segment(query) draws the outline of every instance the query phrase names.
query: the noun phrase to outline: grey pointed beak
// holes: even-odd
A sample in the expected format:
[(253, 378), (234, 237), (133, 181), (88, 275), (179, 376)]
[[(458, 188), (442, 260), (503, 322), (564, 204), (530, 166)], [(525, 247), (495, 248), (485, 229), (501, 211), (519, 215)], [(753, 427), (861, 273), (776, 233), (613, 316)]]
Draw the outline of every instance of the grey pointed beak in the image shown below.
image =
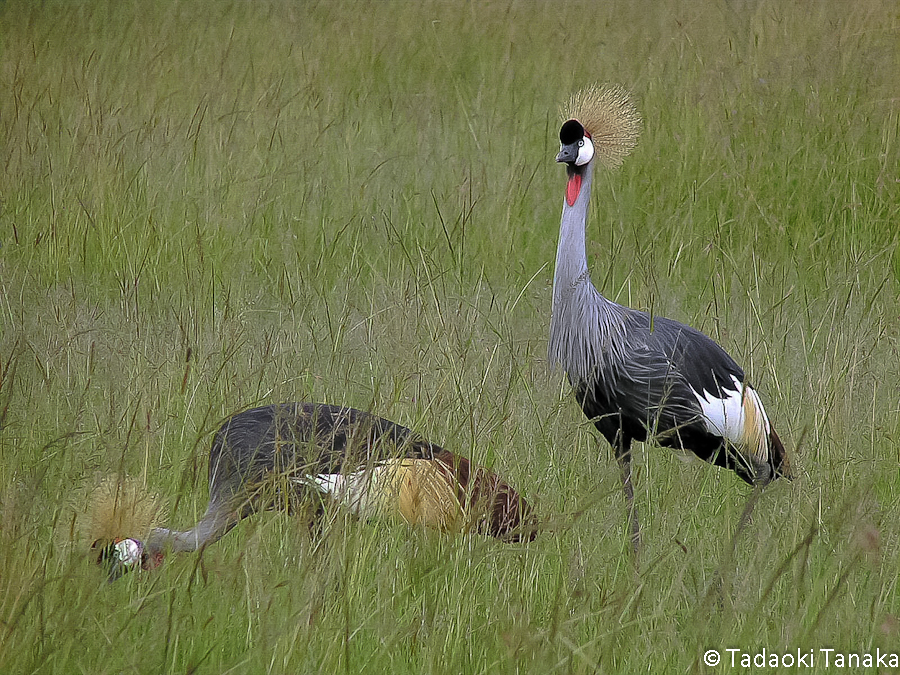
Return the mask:
[(569, 144), (567, 145), (562, 145), (560, 150), (556, 157), (556, 161), (560, 163), (571, 163), (575, 162), (578, 156), (578, 148), (577, 144)]

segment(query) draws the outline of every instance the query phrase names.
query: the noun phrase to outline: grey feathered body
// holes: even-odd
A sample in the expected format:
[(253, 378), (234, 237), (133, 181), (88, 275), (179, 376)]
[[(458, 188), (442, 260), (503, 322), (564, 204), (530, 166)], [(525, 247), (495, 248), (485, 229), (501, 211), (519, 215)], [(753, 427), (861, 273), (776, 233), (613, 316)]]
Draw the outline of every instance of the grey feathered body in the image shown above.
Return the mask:
[(585, 414), (618, 452), (627, 452), (632, 440), (643, 441), (650, 438), (662, 445), (689, 450), (705, 460), (734, 470), (747, 483), (768, 483), (780, 471), (784, 456), (783, 447), (760, 409), (768, 438), (760, 440), (761, 448), (740, 447), (710, 429), (712, 423), (705, 416), (697, 394), (713, 399), (740, 401), (747, 386), (743, 370), (717, 343), (697, 330), (673, 320), (655, 316), (614, 303), (602, 296), (592, 284), (585, 255), (585, 227), (592, 177), (591, 164), (582, 167), (568, 166), (569, 175), (580, 172), (580, 191), (573, 204), (564, 204), (554, 281), (549, 350), (550, 364), (564, 369)]
[[(145, 544), (150, 555), (160, 555), (167, 547), (175, 551), (193, 551), (220, 538), (244, 518), (256, 512), (274, 508), (292, 510), (312, 505), (318, 515), (322, 508), (321, 477), (345, 477), (388, 465), (397, 466), (396, 460), (426, 460), (433, 463), (453, 487), (459, 508), (477, 511), (474, 531), (511, 541), (535, 538), (530, 506), (497, 475), (429, 441), (408, 428), (369, 413), (346, 407), (314, 403), (288, 403), (260, 407), (239, 413), (226, 420), (215, 434), (209, 456), (209, 505), (202, 519), (187, 532), (156, 527)], [(371, 486), (364, 479), (365, 490)]]
[(175, 550), (195, 550), (200, 543), (218, 539), (241, 520), (255, 512), (270, 508), (277, 502), (291, 508), (319, 497), (318, 491), (302, 477), (319, 474), (340, 474), (395, 457), (430, 459), (443, 449), (426, 441), (407, 428), (382, 418), (352, 408), (314, 403), (289, 403), (266, 406), (245, 411), (226, 420), (214, 436), (209, 459), (209, 503), (205, 516), (193, 530), (181, 533), (158, 527), (146, 543), (154, 551), (170, 546)]

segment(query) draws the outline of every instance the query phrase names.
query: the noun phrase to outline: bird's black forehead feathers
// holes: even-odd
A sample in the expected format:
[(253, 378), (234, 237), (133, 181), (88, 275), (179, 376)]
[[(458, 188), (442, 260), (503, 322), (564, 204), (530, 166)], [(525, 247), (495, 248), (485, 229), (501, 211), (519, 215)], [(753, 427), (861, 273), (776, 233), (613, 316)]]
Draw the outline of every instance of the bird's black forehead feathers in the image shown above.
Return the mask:
[(581, 123), (574, 119), (570, 119), (563, 124), (560, 130), (560, 142), (564, 145), (569, 145), (575, 143), (583, 138), (585, 134), (585, 130)]

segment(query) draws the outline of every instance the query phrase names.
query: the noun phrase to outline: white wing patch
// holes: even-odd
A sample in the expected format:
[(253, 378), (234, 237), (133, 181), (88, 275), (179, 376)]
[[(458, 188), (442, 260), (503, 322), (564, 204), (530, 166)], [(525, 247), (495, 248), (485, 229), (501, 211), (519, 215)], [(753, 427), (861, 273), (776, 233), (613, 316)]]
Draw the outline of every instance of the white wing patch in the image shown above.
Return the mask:
[(323, 493), (335, 495), (341, 493), (345, 489), (346, 483), (346, 477), (342, 474), (323, 474), (313, 475), (307, 474), (302, 482), (318, 489)]
[(385, 500), (391, 489), (390, 478), (387, 474), (386, 467), (382, 465), (376, 466), (347, 474), (342, 473), (310, 475), (304, 476), (303, 482), (330, 496), (337, 502), (345, 506), (355, 515), (362, 518), (376, 518), (381, 516)]
[(297, 480), (328, 495), (336, 502), (347, 508), (356, 516), (365, 519), (379, 519), (398, 517), (411, 524), (419, 524), (442, 531), (454, 531), (465, 525), (464, 510), (457, 496), (460, 485), (449, 467), (434, 460), (399, 458), (379, 463), (348, 474), (338, 473), (309, 474)]
[(723, 399), (706, 391), (699, 393), (691, 388), (701, 407), (704, 424), (709, 432), (722, 437), (733, 445), (747, 450), (760, 461), (768, 461), (768, 438), (770, 431), (770, 425), (758, 395), (752, 387), (746, 386), (732, 374), (734, 389), (722, 389)]
[(703, 419), (708, 432), (720, 436), (734, 443), (740, 443), (743, 436), (744, 424), (744, 416), (742, 394), (743, 387), (736, 377), (732, 376), (736, 386), (734, 390), (728, 389), (723, 389), (724, 398), (720, 398), (714, 394), (705, 391), (699, 392), (691, 388), (701, 407)]

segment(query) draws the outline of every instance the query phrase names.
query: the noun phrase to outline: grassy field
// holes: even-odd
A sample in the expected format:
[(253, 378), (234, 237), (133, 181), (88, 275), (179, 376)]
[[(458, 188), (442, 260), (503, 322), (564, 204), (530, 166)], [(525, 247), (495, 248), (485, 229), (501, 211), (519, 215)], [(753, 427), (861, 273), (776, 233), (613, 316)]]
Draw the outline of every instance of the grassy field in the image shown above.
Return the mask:
[[(894, 1), (574, 2), (31, 2), (11, 0), (0, 5), (0, 673), (543, 673), (730, 672), (728, 648), (769, 653), (843, 652), (900, 651), (900, 14)], [(654, 447), (638, 447), (636, 481), (647, 547), (637, 574), (630, 565), (617, 467), (546, 360), (552, 271), (565, 176), (555, 162), (560, 103), (586, 83), (617, 81), (633, 91), (646, 122), (640, 146), (620, 171), (596, 179), (587, 250), (595, 283), (611, 298), (693, 324), (718, 339), (745, 367), (799, 468), (797, 480), (767, 489), (732, 557), (730, 539), (750, 490), (733, 475)], [(160, 495), (174, 526), (191, 525), (206, 505), (205, 458), (211, 434), (224, 417), (256, 404), (316, 399), (373, 410), (501, 472), (532, 502), (548, 527), (531, 545), (506, 545), (474, 536), (452, 537), (334, 517), (319, 540), (288, 515), (255, 517), (200, 556), (171, 559), (161, 570), (108, 585), (85, 557), (79, 509), (100, 475), (124, 471)], [(704, 664), (707, 649), (720, 650), (722, 665)]]

